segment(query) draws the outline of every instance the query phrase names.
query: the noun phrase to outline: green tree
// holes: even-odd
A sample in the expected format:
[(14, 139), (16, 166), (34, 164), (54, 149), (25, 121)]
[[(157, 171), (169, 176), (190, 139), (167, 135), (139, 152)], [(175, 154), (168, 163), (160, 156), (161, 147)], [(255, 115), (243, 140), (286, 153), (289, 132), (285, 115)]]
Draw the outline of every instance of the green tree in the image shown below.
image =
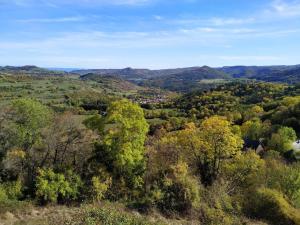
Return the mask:
[(16, 136), (14, 139), (17, 140), (17, 146), (27, 151), (35, 144), (39, 142), (41, 137), (41, 129), (47, 126), (52, 118), (52, 114), (49, 108), (37, 101), (32, 99), (28, 99), (24, 98), (25, 99), (20, 99), (13, 101), (11, 110), (11, 118), (15, 126)]
[(292, 128), (288, 127), (281, 127), (276, 133), (272, 134), (272, 136), (269, 142), (269, 147), (279, 152), (283, 153), (292, 149), (292, 144), (297, 138), (295, 131)]
[(253, 120), (247, 121), (242, 124), (241, 129), (242, 134), (243, 138), (255, 141), (259, 140), (262, 136), (263, 132), (263, 126), (260, 120), (259, 119), (255, 119)]
[(260, 117), (264, 112), (263, 108), (257, 105), (254, 106), (246, 111), (244, 118), (246, 120), (251, 120), (253, 118)]
[(105, 124), (103, 132), (103, 145), (105, 152), (107, 152), (109, 160), (113, 166), (113, 173), (124, 178), (128, 186), (135, 187), (140, 186), (142, 182), (142, 178), (141, 176), (145, 166), (144, 153), (144, 144), (149, 126), (144, 116), (143, 110), (137, 105), (127, 100), (122, 100), (118, 101), (112, 102), (108, 109), (106, 118), (104, 122)]
[(261, 185), (265, 177), (265, 172), (266, 170), (265, 165), (265, 161), (258, 156), (254, 151), (249, 151), (239, 155), (233, 159), (225, 163), (223, 169), (222, 174), (224, 178), (229, 184), (230, 192), (235, 193), (241, 190), (247, 191), (248, 190), (254, 189), (260, 185)]
[(10, 134), (9, 140), (11, 147), (6, 152), (5, 158), (3, 163), (6, 173), (16, 179), (20, 178), (28, 190), (33, 192), (34, 186), (34, 179), (38, 165), (38, 160), (41, 154), (42, 136), (43, 129), (47, 127), (50, 123), (52, 118), (52, 112), (48, 107), (33, 99), (22, 98), (13, 101), (9, 110), (6, 116), (9, 126), (7, 126), (8, 131)]

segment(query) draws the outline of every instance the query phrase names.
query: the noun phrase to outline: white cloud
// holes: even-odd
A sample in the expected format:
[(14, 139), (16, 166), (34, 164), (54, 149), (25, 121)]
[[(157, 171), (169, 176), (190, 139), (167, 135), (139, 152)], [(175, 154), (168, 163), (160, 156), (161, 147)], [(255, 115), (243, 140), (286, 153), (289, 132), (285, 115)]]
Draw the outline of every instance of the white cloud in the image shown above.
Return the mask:
[(190, 46), (194, 46), (198, 48), (202, 46), (207, 47), (214, 47), (227, 48), (230, 46), (237, 40), (246, 42), (250, 40), (257, 39), (278, 38), (292, 34), (300, 34), (300, 29), (291, 30), (285, 29), (287, 30), (258, 29), (238, 28), (223, 28), (199, 27), (198, 28), (188, 29), (179, 29), (170, 31), (142, 32), (106, 32), (90, 30), (79, 32), (68, 32), (57, 34), (54, 36), (49, 36), (46, 38), (33, 38), (29, 41), (24, 40), (20, 41), (16, 41), (0, 40), (0, 49), (8, 51), (12, 50), (24, 52), (40, 52), (46, 54), (50, 52), (64, 53), (65, 52), (80, 50), (91, 52), (101, 51), (104, 49), (117, 51), (123, 49), (148, 49), (152, 47), (167, 47)]
[(163, 20), (163, 17), (159, 15), (155, 15), (153, 16), (155, 20)]
[(295, 17), (300, 16), (300, 2), (299, 0), (289, 1), (280, 0), (276, 0), (272, 2), (271, 7), (270, 9), (266, 10), (266, 14), (272, 16), (291, 17)]
[(243, 25), (255, 22), (255, 18), (213, 18), (209, 20), (208, 21), (208, 22), (216, 26), (220, 26), (233, 25)]
[(56, 7), (60, 5), (68, 5), (72, 4), (73, 5), (75, 4), (85, 6), (92, 7), (96, 5), (129, 5), (133, 6), (138, 5), (142, 5), (154, 2), (156, 0), (0, 0), (0, 5), (3, 4), (13, 4), (17, 6), (26, 6), (43, 5), (52, 7)]
[(256, 22), (256, 20), (254, 17), (248, 18), (225, 18), (217, 17), (205, 19), (206, 18), (189, 17), (191, 18), (187, 18), (173, 19), (169, 20), (168, 22), (172, 24), (176, 24), (186, 26), (197, 26), (201, 25), (212, 26), (221, 27), (225, 26), (229, 26), (246, 25), (251, 24)]
[(79, 16), (75, 17), (69, 17), (51, 18), (39, 18), (27, 19), (17, 20), (17, 22), (30, 23), (55, 23), (72, 22), (78, 22), (83, 21), (87, 18), (84, 17)]
[(227, 55), (225, 56), (218, 56), (219, 59), (227, 61), (279, 61), (283, 59), (283, 57), (272, 56), (268, 55), (241, 55), (237, 56)]
[(152, 0), (59, 0), (46, 0), (55, 4), (59, 4), (63, 3), (68, 4), (73, 4), (90, 5), (112, 5), (110, 4), (117, 5), (139, 5), (149, 3), (154, 1)]
[(26, 6), (28, 5), (28, 4), (32, 2), (33, 1), (27, 0), (0, 0), (0, 6), (2, 5), (13, 4), (17, 6), (23, 6), (21, 7)]
[(265, 6), (265, 8), (252, 14), (239, 17), (221, 17), (205, 18), (197, 16), (191, 16), (174, 19), (165, 20), (167, 23), (174, 24), (181, 26), (193, 27), (198, 26), (227, 27), (235, 27), (261, 24), (265, 23), (265, 24), (276, 21), (284, 19), (292, 19), (295, 17), (300, 17), (300, 0), (293, 0), (289, 1), (285, 0), (274, 0)]

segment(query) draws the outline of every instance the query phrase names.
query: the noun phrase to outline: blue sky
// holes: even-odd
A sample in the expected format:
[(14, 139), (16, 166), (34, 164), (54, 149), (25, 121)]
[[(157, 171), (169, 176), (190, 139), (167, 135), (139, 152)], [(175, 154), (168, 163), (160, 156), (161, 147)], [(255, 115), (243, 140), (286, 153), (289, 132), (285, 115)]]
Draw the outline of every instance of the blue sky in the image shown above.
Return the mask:
[(146, 68), (164, 68), (208, 65), (212, 66), (300, 64), (300, 0), (148, 0), (0, 0), (0, 65), (36, 65), (46, 67), (103, 68), (121, 68), (125, 67)]

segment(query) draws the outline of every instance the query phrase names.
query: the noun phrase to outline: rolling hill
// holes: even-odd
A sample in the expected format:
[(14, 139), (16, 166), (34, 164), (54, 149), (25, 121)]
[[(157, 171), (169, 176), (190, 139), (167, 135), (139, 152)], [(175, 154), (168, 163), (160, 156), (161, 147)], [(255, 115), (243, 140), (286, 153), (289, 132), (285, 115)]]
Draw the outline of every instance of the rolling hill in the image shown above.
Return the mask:
[(61, 76), (68, 75), (70, 74), (64, 71), (60, 71), (56, 70), (56, 71), (38, 67), (33, 65), (26, 65), (24, 66), (17, 67), (15, 66), (8, 66), (0, 67), (0, 74), (5, 75), (29, 75), (48, 76)]
[(87, 74), (83, 75), (79, 78), (84, 81), (87, 80), (89, 80), (94, 81), (100, 84), (104, 87), (115, 90), (115, 91), (122, 90), (122, 91), (139, 90), (143, 88), (135, 84), (125, 80), (120, 77), (108, 75), (99, 76), (98, 74), (90, 73)]
[[(222, 71), (217, 70), (213, 68), (206, 66), (202, 67), (191, 67), (187, 68), (167, 69), (160, 70), (138, 69), (127, 68), (123, 69), (111, 69), (87, 70), (73, 71), (73, 73), (77, 73), (86, 79), (92, 78), (94, 81), (97, 76), (101, 77), (106, 76), (114, 76), (125, 80), (130, 81), (143, 86), (149, 86), (161, 88), (166, 89), (173, 91), (186, 91), (204, 86), (198, 82), (204, 80), (211, 79), (209, 80), (220, 79), (230, 79), (231, 76)], [(208, 86), (206, 82), (205, 86)]]
[(270, 82), (294, 83), (296, 83), (300, 82), (300, 65), (296, 65), (292, 66), (239, 66), (227, 67), (217, 68), (218, 70), (226, 73), (234, 78), (242, 78), (253, 79)]
[(217, 80), (221, 81), (226, 80), (231, 78), (231, 76), (221, 71), (205, 66), (201, 67), (190, 68), (186, 70), (172, 71), (174, 73), (167, 75), (160, 75), (162, 76), (152, 78), (146, 81), (142, 82), (143, 85), (150, 86), (158, 87), (169, 90), (173, 91), (177, 91), (186, 92), (191, 91), (195, 89), (205, 89), (210, 88), (216, 84), (216, 82), (207, 82), (203, 83), (200, 81), (207, 80)]
[(0, 67), (0, 75), (15, 75), (19, 76), (23, 75), (34, 76), (67, 76), (74, 75), (81, 78), (83, 80), (90, 80), (98, 82), (103, 82), (104, 85), (112, 82), (122, 89), (136, 89), (136, 85), (166, 89), (172, 91), (187, 92), (195, 90), (206, 90), (232, 79), (251, 79), (268, 82), (273, 82), (293, 84), (300, 82), (300, 65), (288, 66), (237, 66), (214, 68), (206, 66), (155, 70), (145, 69), (135, 69), (130, 67), (122, 69), (92, 69), (68, 71), (61, 71), (42, 68), (35, 66), (28, 65), (19, 67), (9, 66)]

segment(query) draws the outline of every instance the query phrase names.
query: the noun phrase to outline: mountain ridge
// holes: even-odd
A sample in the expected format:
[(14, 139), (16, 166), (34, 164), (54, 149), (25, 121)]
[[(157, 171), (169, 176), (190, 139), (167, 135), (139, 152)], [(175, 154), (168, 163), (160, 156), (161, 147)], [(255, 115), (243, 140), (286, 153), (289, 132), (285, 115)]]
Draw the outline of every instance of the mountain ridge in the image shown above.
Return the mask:
[[(209, 88), (216, 83), (215, 80), (248, 79), (269, 82), (274, 82), (292, 84), (300, 83), (300, 65), (288, 65), (266, 66), (230, 66), (220, 67), (198, 66), (181, 68), (152, 70), (143, 68), (138, 69), (129, 67), (121, 69), (87, 69), (68, 71), (70, 72), (64, 71), (51, 70), (30, 65), (17, 67), (9, 66), (0, 67), (0, 73), (3, 74), (21, 75), (54, 76), (76, 75), (86, 79), (105, 76), (114, 77), (140, 85), (145, 86), (151, 86), (166, 89), (173, 91), (191, 91), (189, 90), (205, 86)], [(203, 83), (206, 80), (212, 80), (211, 84)]]

